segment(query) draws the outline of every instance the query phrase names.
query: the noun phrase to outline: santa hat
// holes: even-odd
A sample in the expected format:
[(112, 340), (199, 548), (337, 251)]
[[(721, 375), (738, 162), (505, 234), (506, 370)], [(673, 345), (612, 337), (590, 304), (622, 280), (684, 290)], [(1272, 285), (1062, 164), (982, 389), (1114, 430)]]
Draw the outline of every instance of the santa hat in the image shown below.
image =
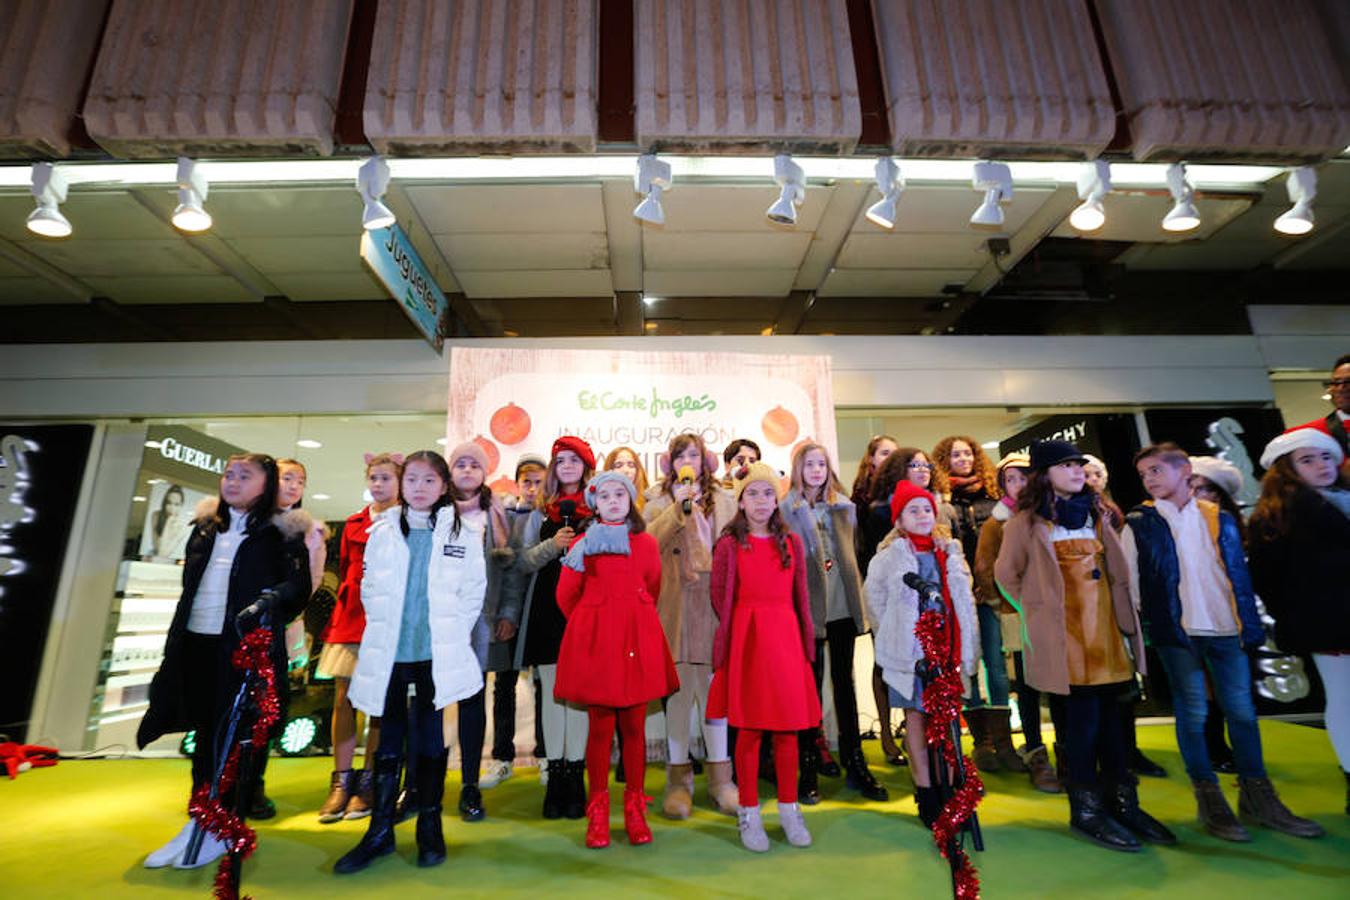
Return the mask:
[(1335, 463), (1339, 466), (1345, 456), (1335, 438), (1324, 432), (1311, 427), (1300, 427), (1283, 433), (1269, 442), (1260, 457), (1261, 467), (1269, 469), (1279, 458), (1299, 449), (1314, 449), (1328, 451), (1333, 455)]
[(1192, 456), (1189, 458), (1193, 474), (1203, 477), (1213, 483), (1231, 497), (1236, 497), (1243, 487), (1243, 476), (1239, 469), (1228, 461), (1212, 456)]
[(766, 463), (760, 462), (755, 462), (739, 471), (740, 477), (734, 481), (735, 498), (739, 501), (746, 487), (754, 481), (764, 481), (770, 483), (774, 488), (776, 497), (779, 493), (780, 479), (778, 472)]
[(589, 470), (594, 470), (596, 461), (593, 450), (585, 440), (577, 436), (571, 435), (564, 435), (555, 440), (551, 449), (551, 456), (556, 457), (561, 450), (569, 450), (577, 454)]
[(907, 480), (903, 480), (897, 484), (890, 501), (891, 517), (892, 524), (897, 521), (906, 505), (914, 499), (924, 499), (929, 503), (936, 516), (937, 508), (934, 496), (929, 492)]
[(452, 469), (457, 460), (466, 457), (474, 459), (486, 474), (489, 469), (488, 457), (482, 446), (472, 440), (457, 445), (453, 448), (447, 458)]
[(635, 485), (628, 477), (615, 470), (609, 470), (596, 474), (588, 483), (585, 490), (586, 504), (594, 510), (599, 487), (607, 483), (615, 482), (624, 485), (629, 495), (630, 503), (635, 503), (637, 494)]

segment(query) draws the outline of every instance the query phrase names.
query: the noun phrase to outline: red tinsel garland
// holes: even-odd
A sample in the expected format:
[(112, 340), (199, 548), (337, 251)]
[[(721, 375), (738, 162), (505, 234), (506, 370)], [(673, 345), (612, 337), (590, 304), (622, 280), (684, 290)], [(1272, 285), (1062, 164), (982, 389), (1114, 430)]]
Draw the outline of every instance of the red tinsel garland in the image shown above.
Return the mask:
[[(916, 633), (925, 659), (940, 666), (940, 674), (927, 683), (923, 692), (923, 704), (927, 719), (925, 739), (929, 745), (939, 748), (949, 767), (955, 769), (959, 748), (953, 745), (951, 725), (958, 718), (962, 705), (962, 684), (958, 659), (950, 659), (942, 617), (935, 611), (921, 613), (916, 625)], [(970, 758), (964, 758), (965, 781), (947, 801), (933, 827), (934, 841), (944, 859), (954, 852), (956, 868), (954, 877), (955, 895), (959, 900), (976, 900), (979, 896), (979, 880), (967, 854), (953, 839), (980, 802), (983, 785)]]
[[(202, 784), (195, 789), (188, 807), (189, 814), (201, 824), (203, 830), (218, 837), (230, 849), (221, 858), (214, 881), (213, 895), (219, 900), (241, 900), (231, 872), (232, 857), (246, 859), (256, 848), (256, 833), (233, 811), (224, 806), (221, 799), (229, 794), (238, 777), (241, 744), (237, 741), (230, 749), (220, 780), (216, 798), (210, 797), (210, 784)], [(250, 690), (250, 697), (257, 711), (251, 730), (252, 747), (265, 749), (272, 729), (280, 717), (280, 701), (277, 693), (275, 672), (270, 655), (272, 632), (266, 628), (257, 628), (246, 634), (230, 657), (233, 667), (245, 673), (253, 672), (257, 677)]]

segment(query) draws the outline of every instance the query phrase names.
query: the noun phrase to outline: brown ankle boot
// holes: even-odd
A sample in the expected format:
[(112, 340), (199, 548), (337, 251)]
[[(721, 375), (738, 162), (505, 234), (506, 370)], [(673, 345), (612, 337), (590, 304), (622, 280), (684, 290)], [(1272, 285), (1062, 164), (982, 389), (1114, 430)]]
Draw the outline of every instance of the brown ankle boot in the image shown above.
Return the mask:
[(693, 775), (692, 764), (687, 763), (667, 766), (667, 780), (662, 809), (665, 816), (672, 819), (688, 819), (692, 810)]
[(353, 774), (351, 770), (332, 771), (330, 785), (330, 791), (319, 811), (318, 818), (320, 823), (328, 824), (342, 820), (349, 800), (349, 787)]
[(1011, 721), (1011, 710), (1006, 708), (991, 708), (986, 711), (986, 727), (1000, 766), (1005, 770), (1020, 773), (1028, 771), (1027, 765), (1018, 754), (1012, 742)]
[(1326, 832), (1318, 823), (1295, 815), (1281, 802), (1269, 778), (1246, 778), (1239, 776), (1239, 813), (1246, 819), (1267, 828), (1297, 837), (1314, 838), (1323, 836)]
[(739, 804), (739, 793), (734, 781), (732, 762), (727, 760), (720, 762), (708, 762), (706, 766), (709, 796), (717, 810), (728, 815), (736, 815)]
[(994, 745), (990, 727), (990, 710), (986, 708), (977, 708), (963, 711), (973, 742), (972, 759), (977, 769), (983, 772), (993, 772), (1000, 771), (1002, 767)]
[(1042, 745), (1030, 751), (1024, 750), (1024, 761), (1032, 784), (1035, 789), (1042, 792), (1055, 794), (1063, 792), (1063, 788), (1049, 759), (1048, 750)]
[(1197, 816), (1201, 825), (1209, 834), (1224, 840), (1234, 842), (1250, 842), (1250, 835), (1237, 819), (1222, 792), (1220, 785), (1216, 782), (1195, 782), (1193, 785), (1197, 803)]

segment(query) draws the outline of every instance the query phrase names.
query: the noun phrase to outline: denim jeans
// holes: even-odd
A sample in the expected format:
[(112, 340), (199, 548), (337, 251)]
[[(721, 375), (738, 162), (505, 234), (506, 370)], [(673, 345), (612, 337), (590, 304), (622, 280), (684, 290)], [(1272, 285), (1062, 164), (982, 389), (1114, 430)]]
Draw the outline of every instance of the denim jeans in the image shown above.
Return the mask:
[[(1003, 650), (1000, 619), (996, 608), (979, 603), (976, 607), (980, 632), (981, 658), (984, 662), (990, 697), (987, 705), (994, 707), (1009, 707), (1010, 687)], [(971, 672), (971, 696), (967, 708), (981, 708), (986, 704), (981, 695), (978, 672)]]
[(1249, 778), (1265, 778), (1259, 730), (1253, 699), (1249, 662), (1237, 636), (1210, 637), (1190, 636), (1190, 647), (1156, 647), (1172, 688), (1178, 745), (1192, 782), (1218, 782), (1209, 758), (1204, 732), (1207, 705), (1204, 672), (1207, 668), (1213, 681), (1215, 697), (1226, 721), (1239, 775)]

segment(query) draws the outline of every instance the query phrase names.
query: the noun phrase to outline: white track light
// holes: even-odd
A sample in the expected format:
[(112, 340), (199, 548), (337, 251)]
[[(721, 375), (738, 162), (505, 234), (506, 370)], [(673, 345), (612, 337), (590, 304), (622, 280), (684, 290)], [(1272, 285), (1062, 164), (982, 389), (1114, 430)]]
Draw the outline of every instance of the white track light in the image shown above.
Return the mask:
[(362, 227), (368, 231), (378, 230), (392, 226), (396, 221), (396, 216), (381, 200), (387, 190), (390, 174), (388, 163), (380, 156), (374, 156), (362, 163), (358, 171), (357, 189), (363, 201)]
[(1317, 178), (1315, 169), (1308, 165), (1290, 170), (1286, 185), (1287, 191), (1293, 207), (1275, 220), (1274, 227), (1277, 232), (1288, 235), (1305, 235), (1314, 228), (1315, 222), (1312, 204), (1317, 192)]
[(1110, 164), (1102, 160), (1095, 160), (1084, 165), (1077, 182), (1078, 196), (1082, 202), (1070, 215), (1070, 224), (1079, 231), (1090, 232), (1101, 228), (1105, 222), (1103, 199), (1111, 189)]
[(1184, 232), (1196, 229), (1200, 224), (1200, 216), (1194, 204), (1194, 189), (1187, 179), (1185, 166), (1181, 163), (1173, 163), (1167, 168), (1166, 177), (1169, 190), (1174, 200), (1174, 205), (1164, 218), (1162, 224), (1163, 229), (1170, 232)]
[(972, 183), (973, 189), (984, 192), (984, 198), (980, 205), (970, 218), (970, 224), (975, 227), (988, 228), (1000, 228), (1004, 222), (1004, 216), (1001, 204), (1009, 202), (1013, 195), (1011, 172), (1007, 164), (987, 161), (979, 161), (974, 164)]
[(51, 162), (34, 163), (31, 170), (31, 191), (37, 202), (37, 207), (27, 218), (26, 227), (34, 233), (45, 237), (62, 238), (70, 236), (73, 231), (72, 225), (59, 210), (59, 204), (65, 201), (67, 196), (67, 186), (65, 178)]
[(177, 165), (178, 204), (171, 217), (172, 224), (181, 231), (193, 233), (204, 232), (212, 227), (212, 217), (204, 210), (204, 203), (208, 194), (208, 183), (194, 160), (184, 157), (178, 157)]
[(645, 196), (634, 210), (633, 215), (639, 220), (655, 225), (663, 225), (665, 220), (661, 200), (662, 193), (672, 187), (671, 167), (669, 163), (661, 161), (654, 154), (645, 154), (638, 157), (638, 164), (634, 182), (636, 192)]
[(881, 195), (881, 199), (866, 210), (865, 216), (868, 220), (884, 228), (890, 229), (894, 227), (898, 200), (905, 185), (898, 165), (889, 157), (882, 157), (875, 163), (875, 174), (876, 186)]
[(765, 212), (771, 222), (790, 226), (796, 224), (798, 207), (805, 201), (805, 179), (803, 169), (787, 154), (779, 154), (774, 157), (774, 180), (781, 188), (779, 198)]

